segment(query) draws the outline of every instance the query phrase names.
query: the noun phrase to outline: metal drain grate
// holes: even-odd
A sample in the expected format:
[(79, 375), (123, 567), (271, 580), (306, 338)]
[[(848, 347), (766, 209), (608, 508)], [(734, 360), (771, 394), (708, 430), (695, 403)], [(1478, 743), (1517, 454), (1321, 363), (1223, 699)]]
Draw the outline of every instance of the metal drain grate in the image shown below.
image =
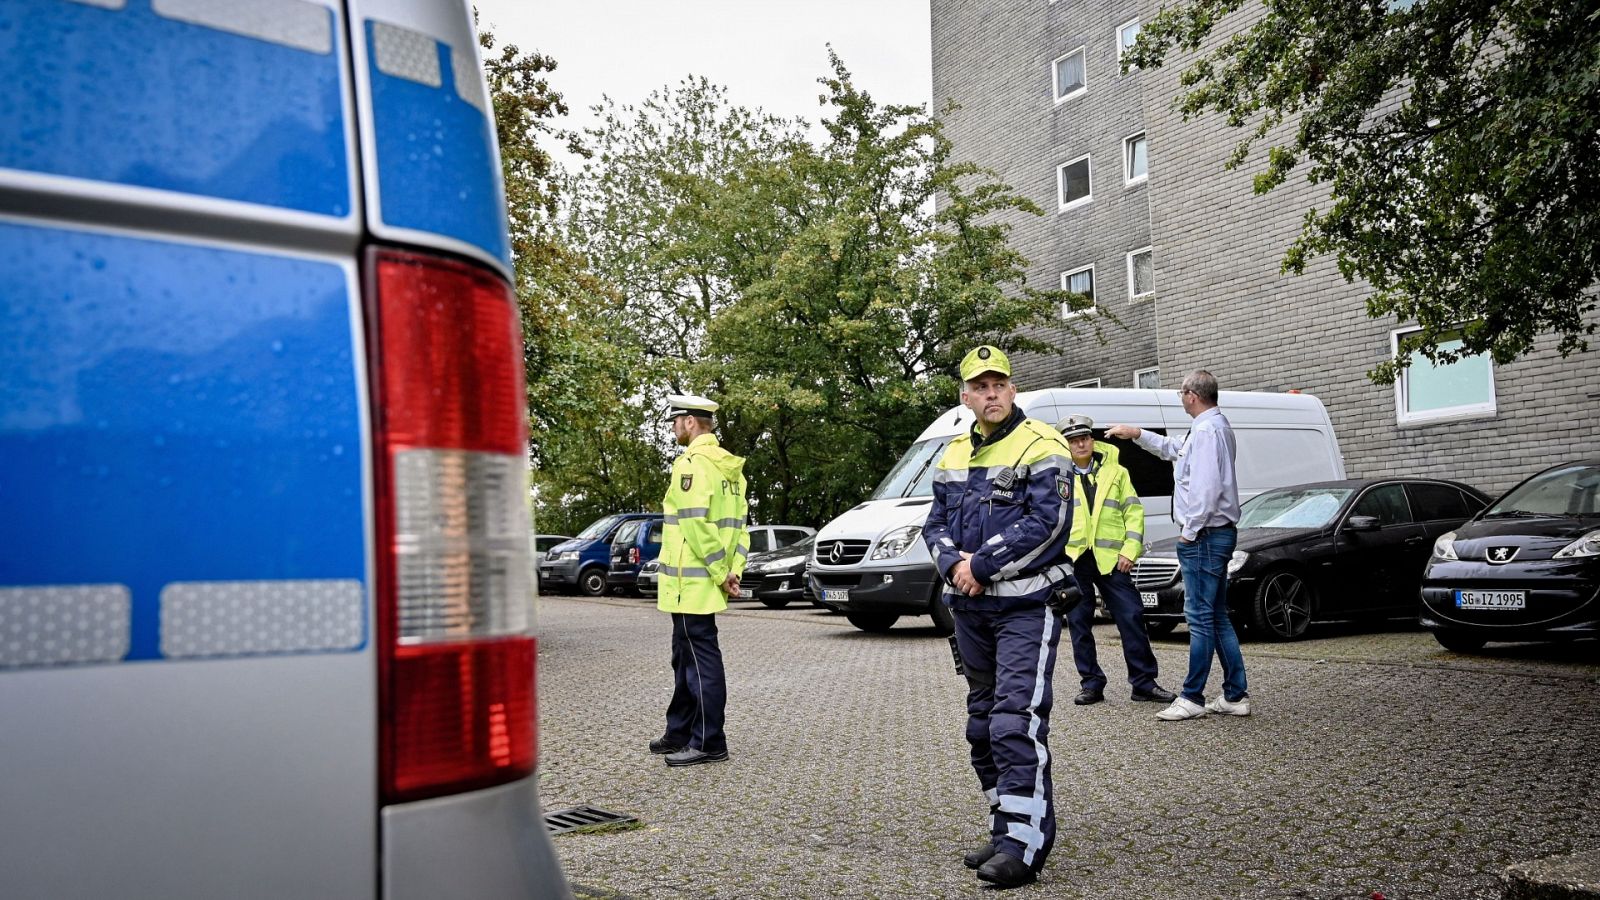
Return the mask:
[(586, 805), (578, 807), (551, 812), (544, 816), (547, 833), (557, 834), (592, 826), (618, 824), (637, 821), (635, 816), (607, 811), (596, 807)]

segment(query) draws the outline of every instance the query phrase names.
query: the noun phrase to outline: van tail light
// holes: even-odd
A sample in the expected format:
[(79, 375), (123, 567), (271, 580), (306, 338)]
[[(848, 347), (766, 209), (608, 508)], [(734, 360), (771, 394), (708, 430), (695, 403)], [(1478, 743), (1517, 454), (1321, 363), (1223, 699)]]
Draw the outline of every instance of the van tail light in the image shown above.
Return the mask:
[(475, 789), (522, 778), (533, 770), (536, 756), (535, 659), (526, 467), (526, 406), (519, 316), (509, 287), (493, 274), (446, 258), (373, 247), (366, 256), (371, 384), (375, 441), (376, 597), (379, 674), (381, 794), (387, 804)]
[(629, 564), (638, 564), (640, 561), (640, 553), (637, 547), (633, 548), (630, 548), (628, 552), (628, 560)]

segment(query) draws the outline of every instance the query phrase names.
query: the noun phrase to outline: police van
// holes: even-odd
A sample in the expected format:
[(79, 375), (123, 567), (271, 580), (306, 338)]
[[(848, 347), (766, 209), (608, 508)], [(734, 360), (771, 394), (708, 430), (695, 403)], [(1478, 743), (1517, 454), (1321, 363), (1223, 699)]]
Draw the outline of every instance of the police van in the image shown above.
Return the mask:
[(460, 0), (0, 0), (0, 767), (0, 895), (8, 899), (107, 897), (569, 897), (542, 820), (534, 777), (537, 749), (523, 364), (494, 120), (478, 57), (471, 8)]
[[(959, 405), (931, 422), (866, 501), (834, 519), (818, 533), (809, 572), (816, 597), (864, 631), (883, 631), (905, 616), (930, 615), (941, 633), (953, 631), (953, 617), (942, 599), (943, 585), (920, 533), (933, 499), (933, 478), (939, 460), (952, 439), (971, 430), (973, 414)], [(1344, 466), (1329, 416), (1320, 400), (1307, 394), (1221, 391), (1218, 404), (1236, 432), (1238, 481), (1242, 500), (1275, 486), (1344, 478)], [(1162, 434), (1182, 437), (1191, 426), (1177, 391), (1142, 389), (1060, 389), (1019, 392), (1015, 402), (1029, 416), (1053, 426), (1071, 414), (1087, 414), (1100, 429), (1119, 422)], [(1172, 466), (1132, 442), (1096, 437), (1115, 445), (1146, 512), (1146, 543), (1179, 533), (1171, 518)]]

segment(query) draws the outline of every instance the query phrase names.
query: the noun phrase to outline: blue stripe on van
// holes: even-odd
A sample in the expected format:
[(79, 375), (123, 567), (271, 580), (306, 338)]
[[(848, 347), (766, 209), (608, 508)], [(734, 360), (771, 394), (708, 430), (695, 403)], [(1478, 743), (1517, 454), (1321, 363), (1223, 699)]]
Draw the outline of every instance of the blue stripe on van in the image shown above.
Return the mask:
[(340, 64), (337, 52), (319, 53), (158, 16), (146, 0), (130, 0), (120, 11), (63, 0), (0, 0), (0, 167), (172, 191), (341, 217), (352, 209)]
[(132, 633), (128, 659), (160, 658), (159, 599), (162, 587), (175, 581), (365, 580), (360, 401), (346, 271), (333, 263), (0, 222), (0, 511), (0, 585), (126, 584), (132, 592)]
[[(495, 137), (491, 120), (457, 94), (449, 56), (453, 48), (436, 41), (443, 83), (438, 88), (381, 72), (375, 54), (370, 52), (368, 65), (373, 94), (372, 109), (383, 224), (395, 227), (413, 229), (451, 237), (477, 247), (509, 266), (510, 260), (503, 182), (493, 151)], [(365, 24), (369, 48), (375, 44), (372, 21)]]

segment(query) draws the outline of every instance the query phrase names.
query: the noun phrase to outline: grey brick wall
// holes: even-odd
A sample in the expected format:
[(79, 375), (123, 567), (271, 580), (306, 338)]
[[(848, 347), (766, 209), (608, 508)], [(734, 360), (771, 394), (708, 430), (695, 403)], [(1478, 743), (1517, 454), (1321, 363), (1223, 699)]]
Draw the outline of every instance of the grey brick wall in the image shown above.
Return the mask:
[[(1029, 333), (1065, 351), (1060, 355), (1018, 354), (1013, 360), (1018, 383), (1025, 388), (1045, 387), (1099, 377), (1108, 388), (1132, 386), (1133, 371), (1157, 365), (1154, 308), (1148, 301), (1129, 302), (1125, 254), (1151, 244), (1147, 185), (1124, 186), (1121, 140), (1143, 129), (1138, 75), (1124, 78), (1116, 74), (1115, 26), (1136, 16), (1135, 0), (1095, 0), (1091, 2), (932, 2), (933, 96), (936, 108), (951, 100), (962, 106), (945, 120), (958, 157), (989, 168), (1044, 210), (1044, 216), (1010, 216), (1013, 246), (1029, 259), (1028, 284), (1041, 288), (1059, 288), (1062, 273), (1093, 265), (1097, 306), (1111, 315), (1083, 316)], [(1056, 167), (1087, 153), (1091, 159), (1092, 202), (1059, 213)], [(1051, 62), (1080, 46), (1085, 47), (1087, 92), (1057, 105), (1054, 99)]]
[[(1417, 426), (1398, 425), (1394, 387), (1370, 384), (1364, 373), (1388, 356), (1395, 320), (1365, 316), (1366, 286), (1346, 283), (1329, 258), (1315, 260), (1301, 277), (1279, 274), (1282, 253), (1299, 232), (1304, 211), (1324, 200), (1325, 191), (1298, 176), (1264, 197), (1250, 191), (1260, 154), (1235, 172), (1222, 167), (1243, 133), (1208, 115), (1186, 123), (1170, 106), (1188, 57), (1176, 57), (1160, 70), (1115, 76), (1115, 27), (1135, 15), (1154, 16), (1159, 3), (1084, 2), (932, 0), (934, 101), (950, 97), (965, 106), (948, 120), (958, 156), (995, 169), (1048, 212), (1042, 220), (1015, 221), (1015, 245), (1033, 261), (1029, 281), (1044, 287), (1084, 259), (1095, 264), (1099, 303), (1113, 308), (1127, 328), (1110, 327), (1105, 344), (1050, 328), (1041, 335), (1066, 350), (1062, 357), (1017, 357), (1017, 379), (1024, 388), (1048, 387), (1098, 375), (1107, 387), (1131, 385), (1132, 370), (1160, 363), (1163, 387), (1176, 387), (1186, 372), (1202, 366), (1214, 372), (1226, 390), (1302, 390), (1321, 398), (1329, 409), (1351, 477), (1410, 474), (1455, 478), (1494, 493), (1544, 465), (1579, 456), (1600, 456), (1600, 351), (1592, 350), (1562, 360), (1551, 338), (1525, 359), (1493, 369), (1496, 413), (1479, 419)], [(1094, 203), (1056, 214), (1054, 166), (1087, 152), (1093, 154)], [(1052, 103), (1050, 61), (1081, 44), (1088, 46), (1088, 93), (1058, 106)], [(1151, 302), (1128, 303), (1124, 253), (1145, 244), (1154, 246), (1157, 294)], [(1150, 179), (1143, 187), (1122, 188), (1120, 141), (1142, 125), (1149, 136)], [(1229, 31), (1244, 26), (1261, 11), (1254, 7), (1237, 13)]]

